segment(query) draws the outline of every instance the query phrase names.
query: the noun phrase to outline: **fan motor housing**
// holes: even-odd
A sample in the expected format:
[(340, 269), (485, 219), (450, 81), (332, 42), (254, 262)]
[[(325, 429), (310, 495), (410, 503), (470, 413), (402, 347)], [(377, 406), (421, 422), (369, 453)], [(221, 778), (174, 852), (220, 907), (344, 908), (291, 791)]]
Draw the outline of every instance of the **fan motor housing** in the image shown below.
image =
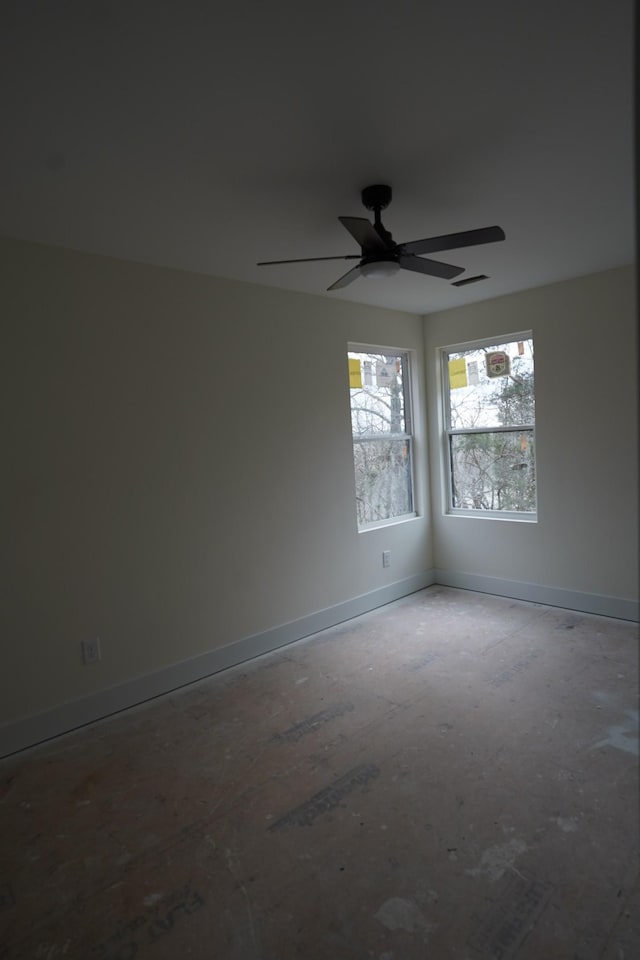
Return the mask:
[(384, 209), (388, 206), (392, 198), (392, 188), (388, 185), (378, 184), (364, 188), (361, 193), (362, 203), (368, 210)]

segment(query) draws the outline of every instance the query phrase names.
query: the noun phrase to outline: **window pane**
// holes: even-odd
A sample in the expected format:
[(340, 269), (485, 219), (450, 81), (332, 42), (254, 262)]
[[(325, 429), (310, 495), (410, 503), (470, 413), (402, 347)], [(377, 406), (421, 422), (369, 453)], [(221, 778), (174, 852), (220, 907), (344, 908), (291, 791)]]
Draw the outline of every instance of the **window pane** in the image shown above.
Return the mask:
[(356, 484), (357, 517), (359, 525), (389, 519), (411, 513), (413, 509), (411, 486), (411, 449), (410, 440), (383, 438), (378, 440), (367, 440), (354, 442), (354, 453)]
[[(464, 361), (462, 368), (449, 378), (450, 425), (452, 429), (533, 424), (535, 419), (533, 339), (528, 339), (466, 350), (446, 354), (449, 361)], [(487, 355), (504, 352), (510, 360), (505, 374), (491, 377), (487, 370)]]
[(399, 354), (358, 353), (349, 351), (349, 359), (360, 361), (360, 386), (351, 390), (351, 409), (353, 438), (357, 438), (390, 435), (408, 432), (406, 422), (405, 387), (403, 380), (403, 357)]
[(466, 509), (534, 512), (536, 508), (534, 439), (532, 430), (500, 433), (457, 434), (450, 436), (450, 449), (453, 483), (453, 507)]

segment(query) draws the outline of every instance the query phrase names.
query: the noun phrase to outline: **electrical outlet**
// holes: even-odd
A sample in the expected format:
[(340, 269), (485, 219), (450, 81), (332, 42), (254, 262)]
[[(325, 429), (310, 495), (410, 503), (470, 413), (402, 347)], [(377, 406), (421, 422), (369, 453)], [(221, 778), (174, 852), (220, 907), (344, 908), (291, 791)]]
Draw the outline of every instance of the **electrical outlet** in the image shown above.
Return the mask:
[(100, 641), (98, 637), (93, 640), (83, 641), (81, 645), (82, 651), (83, 663), (87, 665), (95, 663), (101, 660), (101, 656)]
[(384, 550), (382, 553), (382, 561), (383, 567), (387, 568), (391, 566), (391, 550)]

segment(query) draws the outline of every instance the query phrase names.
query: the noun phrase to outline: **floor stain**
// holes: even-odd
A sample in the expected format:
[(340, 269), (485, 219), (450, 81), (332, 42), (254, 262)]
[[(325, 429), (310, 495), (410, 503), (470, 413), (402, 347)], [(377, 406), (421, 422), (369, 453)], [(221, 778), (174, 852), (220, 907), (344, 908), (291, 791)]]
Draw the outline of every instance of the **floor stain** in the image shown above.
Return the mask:
[(376, 919), (389, 930), (393, 931), (398, 930), (421, 934), (425, 943), (435, 926), (426, 918), (415, 902), (399, 897), (395, 897), (385, 901), (375, 915)]
[(578, 829), (578, 825), (577, 818), (573, 817), (554, 817), (549, 819), (554, 823), (564, 832), (576, 832)]
[(607, 737), (594, 744), (591, 748), (592, 750), (609, 746), (622, 751), (638, 756), (640, 755), (638, 731), (638, 711), (627, 711), (626, 714), (629, 719), (628, 723), (610, 726), (607, 730)]
[(513, 839), (506, 843), (493, 846), (484, 851), (478, 867), (465, 871), (472, 876), (485, 876), (492, 882), (499, 880), (508, 869), (518, 873), (513, 866), (518, 856), (527, 851), (527, 845), (523, 840)]

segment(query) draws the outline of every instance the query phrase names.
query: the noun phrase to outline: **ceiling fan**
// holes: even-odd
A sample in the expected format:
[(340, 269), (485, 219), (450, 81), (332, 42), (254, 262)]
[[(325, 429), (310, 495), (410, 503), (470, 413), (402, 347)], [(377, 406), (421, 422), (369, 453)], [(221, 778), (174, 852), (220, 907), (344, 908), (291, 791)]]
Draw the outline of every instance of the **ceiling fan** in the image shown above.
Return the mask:
[[(505, 232), (498, 226), (494, 226), (450, 234), (404, 243), (395, 243), (390, 232), (386, 230), (381, 221), (380, 213), (392, 200), (391, 186), (379, 184), (366, 187), (361, 194), (363, 206), (375, 212), (373, 225), (367, 218), (351, 217), (338, 217), (340, 221), (360, 246), (362, 253), (331, 257), (302, 258), (290, 260), (262, 261), (257, 266), (341, 259), (361, 261), (326, 289), (333, 290), (345, 287), (361, 276), (392, 276), (402, 269), (450, 280), (463, 272), (465, 268), (422, 257), (423, 254), (505, 240)], [(457, 286), (479, 279), (486, 279), (482, 276), (457, 282)]]

